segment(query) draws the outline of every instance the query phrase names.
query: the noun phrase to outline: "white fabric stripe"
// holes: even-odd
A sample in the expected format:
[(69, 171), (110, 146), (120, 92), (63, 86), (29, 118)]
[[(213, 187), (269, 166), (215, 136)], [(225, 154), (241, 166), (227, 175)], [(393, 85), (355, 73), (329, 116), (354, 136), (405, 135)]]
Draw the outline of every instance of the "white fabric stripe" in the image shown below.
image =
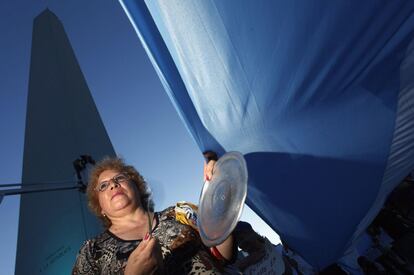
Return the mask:
[(390, 153), (379, 192), (375, 202), (359, 225), (351, 240), (351, 244), (346, 254), (350, 253), (358, 239), (366, 228), (374, 219), (386, 200), (389, 194), (414, 168), (414, 38), (410, 43), (407, 49), (406, 55), (400, 66), (400, 82), (401, 84), (399, 96), (394, 134), (390, 149)]

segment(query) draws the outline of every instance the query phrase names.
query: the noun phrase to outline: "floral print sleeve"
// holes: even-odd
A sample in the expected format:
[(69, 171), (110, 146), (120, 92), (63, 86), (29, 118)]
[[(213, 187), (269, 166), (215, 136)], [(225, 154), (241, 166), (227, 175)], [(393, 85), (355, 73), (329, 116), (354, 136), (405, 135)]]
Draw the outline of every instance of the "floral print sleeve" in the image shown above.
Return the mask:
[(100, 271), (98, 267), (95, 262), (93, 254), (93, 240), (87, 240), (82, 246), (79, 252), (74, 266), (72, 271), (72, 275), (89, 275), (100, 274)]

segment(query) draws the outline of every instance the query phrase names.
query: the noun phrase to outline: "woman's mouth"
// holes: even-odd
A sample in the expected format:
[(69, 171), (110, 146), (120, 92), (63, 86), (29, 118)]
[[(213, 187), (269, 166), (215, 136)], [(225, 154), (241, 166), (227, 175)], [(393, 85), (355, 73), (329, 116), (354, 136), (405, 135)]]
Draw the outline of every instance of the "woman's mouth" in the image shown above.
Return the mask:
[(112, 195), (111, 200), (114, 198), (118, 195), (122, 195), (125, 194), (121, 191), (118, 191)]

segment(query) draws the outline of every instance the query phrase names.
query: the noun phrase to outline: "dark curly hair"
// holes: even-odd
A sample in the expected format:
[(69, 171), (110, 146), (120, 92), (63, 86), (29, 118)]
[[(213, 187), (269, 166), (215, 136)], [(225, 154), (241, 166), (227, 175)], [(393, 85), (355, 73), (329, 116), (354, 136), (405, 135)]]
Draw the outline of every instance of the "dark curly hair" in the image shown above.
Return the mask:
[(109, 228), (112, 224), (110, 220), (106, 217), (102, 215), (98, 197), (98, 191), (95, 189), (98, 183), (98, 179), (101, 173), (107, 170), (113, 170), (127, 175), (132, 183), (134, 183), (137, 187), (140, 198), (141, 204), (145, 211), (153, 211), (154, 207), (154, 204), (150, 197), (150, 193), (147, 187), (147, 184), (144, 179), (136, 169), (132, 166), (126, 164), (121, 158), (117, 157), (106, 157), (95, 165), (90, 174), (89, 179), (89, 183), (87, 187), (87, 191), (88, 203), (90, 209), (97, 217), (101, 219), (105, 228)]

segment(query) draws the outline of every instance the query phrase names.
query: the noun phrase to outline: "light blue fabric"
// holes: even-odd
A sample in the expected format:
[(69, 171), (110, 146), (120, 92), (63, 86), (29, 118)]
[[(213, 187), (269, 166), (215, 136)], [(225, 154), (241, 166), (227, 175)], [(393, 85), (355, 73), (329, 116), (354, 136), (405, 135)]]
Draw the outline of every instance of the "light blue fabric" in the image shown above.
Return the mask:
[[(283, 241), (317, 268), (322, 268), (336, 261), (351, 247), (378, 212), (386, 196), (414, 166), (413, 133), (407, 126), (413, 119), (413, 52), (407, 50), (414, 32), (414, 1), (204, 1), (182, 0), (156, 1), (120, 0), (154, 64), (167, 92), (186, 125), (202, 151), (208, 149), (222, 153), (226, 151), (241, 151), (246, 157), (249, 173), (248, 204), (280, 234)], [(401, 100), (401, 88), (404, 87), (405, 107)], [(390, 159), (390, 151), (396, 152), (393, 156), (397, 161)], [(395, 124), (400, 116), (402, 122)]]

